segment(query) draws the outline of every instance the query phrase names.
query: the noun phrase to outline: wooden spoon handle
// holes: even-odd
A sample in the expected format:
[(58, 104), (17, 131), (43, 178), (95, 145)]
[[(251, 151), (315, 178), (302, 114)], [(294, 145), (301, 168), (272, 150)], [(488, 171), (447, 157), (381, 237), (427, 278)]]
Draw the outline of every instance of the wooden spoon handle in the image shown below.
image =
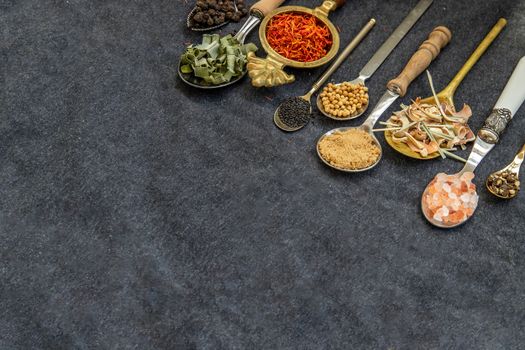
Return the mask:
[(280, 6), (285, 0), (261, 0), (257, 2), (250, 8), (250, 12), (259, 12), (262, 16), (263, 17), (267, 15), (267, 14)]
[(428, 38), (413, 55), (399, 76), (387, 83), (387, 88), (391, 91), (401, 96), (405, 95), (408, 87), (414, 79), (422, 73), (438, 55), (443, 47), (447, 45), (450, 40), (452, 35), (450, 30), (444, 26), (440, 26), (435, 28), (430, 34)]

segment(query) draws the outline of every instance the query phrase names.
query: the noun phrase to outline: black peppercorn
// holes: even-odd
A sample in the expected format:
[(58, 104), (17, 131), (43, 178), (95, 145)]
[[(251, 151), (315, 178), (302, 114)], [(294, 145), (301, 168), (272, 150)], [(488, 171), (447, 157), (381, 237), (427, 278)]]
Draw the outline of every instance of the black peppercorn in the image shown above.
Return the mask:
[(239, 0), (235, 1), (231, 0), (198, 0), (196, 3), (196, 10), (192, 19), (194, 27), (201, 27), (203, 28), (209, 26), (219, 25), (227, 21), (233, 21), (237, 22), (249, 12), (244, 0)]

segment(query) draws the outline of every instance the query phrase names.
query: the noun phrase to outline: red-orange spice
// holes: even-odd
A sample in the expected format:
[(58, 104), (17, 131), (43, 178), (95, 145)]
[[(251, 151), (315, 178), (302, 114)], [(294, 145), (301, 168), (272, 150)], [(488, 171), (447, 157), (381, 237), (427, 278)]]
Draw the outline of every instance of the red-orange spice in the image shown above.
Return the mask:
[(273, 16), (269, 22), (266, 29), (266, 37), (270, 46), (278, 53), (286, 58), (296, 61), (303, 62), (309, 62), (318, 60), (326, 56), (332, 45), (332, 37), (329, 29), (323, 22), (312, 15), (306, 13), (294, 12), (287, 12)]

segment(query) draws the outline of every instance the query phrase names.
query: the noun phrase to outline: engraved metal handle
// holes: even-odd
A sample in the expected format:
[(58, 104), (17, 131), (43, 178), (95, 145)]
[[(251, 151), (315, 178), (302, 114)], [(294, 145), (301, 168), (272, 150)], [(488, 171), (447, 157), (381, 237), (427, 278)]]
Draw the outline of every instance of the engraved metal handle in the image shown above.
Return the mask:
[(497, 102), (492, 112), (485, 122), (478, 134), (481, 139), (488, 143), (494, 144), (498, 142), (501, 135), (509, 122), (525, 100), (525, 88), (523, 88), (523, 83), (525, 80), (525, 57), (522, 57), (518, 63)]

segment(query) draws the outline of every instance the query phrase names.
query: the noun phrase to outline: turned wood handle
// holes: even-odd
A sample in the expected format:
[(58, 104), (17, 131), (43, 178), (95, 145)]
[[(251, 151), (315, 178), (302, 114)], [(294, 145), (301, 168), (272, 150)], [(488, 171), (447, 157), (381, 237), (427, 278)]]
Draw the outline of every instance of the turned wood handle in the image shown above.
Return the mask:
[(440, 26), (435, 28), (430, 34), (427, 40), (423, 42), (423, 43), (413, 55), (399, 76), (387, 83), (387, 88), (391, 91), (401, 96), (405, 95), (408, 87), (414, 79), (422, 73), (438, 55), (443, 47), (447, 45), (450, 40), (452, 35), (450, 30), (444, 26)]
[(250, 8), (250, 12), (259, 12), (262, 16), (263, 17), (267, 15), (267, 14), (280, 6), (285, 0), (261, 0), (257, 2)]

